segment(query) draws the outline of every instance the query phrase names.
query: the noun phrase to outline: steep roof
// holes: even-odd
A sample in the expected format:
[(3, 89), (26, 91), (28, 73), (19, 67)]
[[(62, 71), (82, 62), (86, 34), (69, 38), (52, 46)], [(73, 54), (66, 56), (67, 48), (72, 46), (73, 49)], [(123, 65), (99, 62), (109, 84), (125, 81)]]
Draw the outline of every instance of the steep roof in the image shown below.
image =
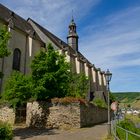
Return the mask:
[[(31, 25), (30, 21), (34, 23), (47, 37), (49, 37), (52, 42), (61, 49), (65, 49), (70, 51), (72, 55), (73, 54), (76, 55), (82, 59), (83, 61), (87, 63), (91, 66), (92, 66), (94, 65), (87, 60), (89, 59), (87, 59), (79, 52), (77, 52), (66, 43), (62, 40), (43, 27), (30, 18), (27, 19), (29, 20), (26, 20), (18, 15), (1, 4), (0, 5), (0, 20), (1, 20), (7, 24), (8, 25), (10, 21), (11, 20), (16, 28), (17, 28), (27, 34), (28, 34), (33, 37), (33, 36), (40, 41), (43, 42), (43, 41), (39, 36), (32, 25)], [(45, 41), (44, 43), (46, 43)]]
[[(94, 66), (93, 64), (89, 62), (89, 61), (84, 55), (79, 52), (77, 52), (71, 47), (66, 43), (56, 36), (49, 31), (45, 28), (40, 25), (32, 19), (30, 19), (29, 17), (28, 22), (31, 23), (33, 22), (46, 36), (50, 38), (51, 41), (57, 45), (60, 49), (64, 49), (65, 47), (65, 49), (70, 51), (71, 53), (72, 54), (77, 55), (80, 59), (81, 60), (86, 63), (91, 67)], [(45, 41), (44, 43), (46, 43)]]
[(58, 47), (62, 49), (63, 48), (69, 48), (71, 52), (72, 51), (74, 54), (75, 52), (69, 45), (59, 38), (53, 34), (45, 28), (40, 25), (32, 19), (30, 17), (28, 20), (30, 24), (30, 21), (34, 23), (46, 36), (50, 38), (51, 41), (55, 43)]
[(27, 34), (28, 34), (33, 37), (33, 36), (40, 41), (41, 41), (41, 40), (37, 34), (35, 34), (35, 32), (31, 25), (24, 19), (12, 11), (10, 10), (6, 7), (1, 4), (0, 5), (0, 20), (4, 22), (4, 23), (8, 25), (10, 21), (11, 22), (12, 22), (14, 26), (15, 27), (20, 30)]

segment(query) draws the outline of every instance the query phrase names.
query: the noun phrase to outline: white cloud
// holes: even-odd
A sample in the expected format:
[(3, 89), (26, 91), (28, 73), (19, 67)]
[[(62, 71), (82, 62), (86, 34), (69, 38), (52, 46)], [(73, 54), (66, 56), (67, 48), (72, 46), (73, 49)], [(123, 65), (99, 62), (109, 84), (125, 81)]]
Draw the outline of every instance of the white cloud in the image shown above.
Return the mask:
[[(101, 69), (105, 70), (108, 68), (112, 70), (113, 76), (112, 82), (113, 90), (126, 90), (130, 91), (130, 86), (133, 91), (139, 91), (139, 85), (138, 87), (140, 81), (138, 76), (140, 72), (135, 72), (133, 67), (137, 66), (140, 67), (140, 57), (133, 57), (133, 59), (123, 59), (127, 53), (127, 58), (129, 55), (134, 56), (140, 54), (140, 17), (139, 19), (140, 7), (138, 6), (136, 7), (131, 7), (127, 9), (123, 9), (118, 12), (113, 11), (109, 16), (103, 17), (98, 21), (94, 21), (97, 19), (91, 19), (90, 24), (82, 27), (79, 32), (80, 41), (79, 46), (80, 51), (93, 63), (98, 67), (101, 67)], [(85, 0), (87, 1), (79, 0), (24, 0), (20, 1), (14, 0), (2, 0), (0, 1), (18, 14), (27, 19), (29, 17), (30, 17), (51, 31), (56, 35), (62, 38), (66, 37), (67, 33), (67, 28), (71, 18), (72, 14), (72, 9), (74, 12), (74, 16), (76, 20), (77, 25), (88, 15), (89, 15), (92, 9), (92, 13), (95, 6), (99, 4), (103, 0)], [(129, 69), (125, 72), (120, 69)]]
[(9, 1), (10, 3), (8, 4), (7, 2), (7, 7), (8, 6), (17, 13), (21, 15), (22, 17), (26, 18), (30, 17), (37, 21), (40, 24), (44, 26), (48, 29), (53, 32), (57, 35), (61, 37), (64, 37), (64, 33), (66, 38), (66, 36), (68, 25), (71, 19), (72, 14), (72, 10), (73, 10), (75, 19), (76, 19), (79, 21), (83, 16), (87, 15), (89, 11), (101, 1), (102, 0), (85, 0), (87, 1), (79, 0), (37, 0), (25, 0), (19, 1), (13, 0), (13, 3), (10, 2), (10, 0), (5, 0), (8, 2)]
[[(131, 7), (127, 9), (124, 9), (118, 13), (114, 13), (108, 16), (103, 18), (100, 22), (100, 23), (95, 24), (93, 23), (85, 28), (82, 32), (82, 33), (87, 35), (81, 38), (81, 42), (80, 44), (82, 53), (92, 62), (96, 65), (94, 66), (100, 67), (104, 70), (108, 69), (109, 68), (113, 74), (112, 80), (111, 83), (111, 89), (114, 91), (140, 91), (139, 84), (140, 81), (138, 75), (140, 75), (140, 71), (136, 70), (140, 68), (140, 25), (140, 20), (139, 15), (140, 11), (140, 7)], [(134, 56), (136, 57), (131, 57)]]
[[(82, 38), (81, 40), (80, 47), (81, 45), (81, 50), (87, 57), (89, 59), (99, 67), (101, 67), (105, 69), (109, 68), (113, 69), (126, 66), (140, 65), (140, 60), (137, 58), (136, 60), (132, 60), (126, 61), (128, 60), (122, 61), (118, 61), (118, 59), (115, 59), (120, 55), (128, 54), (130, 53), (134, 55), (136, 54), (134, 53), (140, 52), (140, 18), (139, 20), (140, 7), (135, 7), (137, 8), (131, 8), (109, 16), (104, 18), (102, 23), (97, 25), (90, 25), (82, 32), (87, 32), (85, 31), (90, 30), (88, 36)], [(93, 30), (90, 29), (95, 29)]]

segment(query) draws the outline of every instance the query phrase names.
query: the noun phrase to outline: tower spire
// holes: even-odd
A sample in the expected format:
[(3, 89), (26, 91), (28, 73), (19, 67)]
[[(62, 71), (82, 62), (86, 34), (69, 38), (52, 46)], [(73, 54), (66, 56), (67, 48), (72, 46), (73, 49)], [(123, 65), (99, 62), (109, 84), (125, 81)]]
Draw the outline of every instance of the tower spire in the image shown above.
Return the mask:
[(73, 11), (72, 9), (72, 17), (69, 27), (69, 32), (67, 37), (67, 41), (68, 45), (72, 47), (75, 51), (78, 51), (78, 36), (76, 30), (76, 23), (74, 22)]
[(73, 10), (72, 11), (72, 21), (74, 21)]

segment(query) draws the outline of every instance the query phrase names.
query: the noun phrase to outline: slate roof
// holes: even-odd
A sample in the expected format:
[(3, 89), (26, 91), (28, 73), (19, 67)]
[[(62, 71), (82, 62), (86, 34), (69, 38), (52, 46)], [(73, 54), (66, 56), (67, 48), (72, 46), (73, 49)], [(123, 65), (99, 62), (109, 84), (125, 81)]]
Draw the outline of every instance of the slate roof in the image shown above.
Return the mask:
[(50, 38), (51, 41), (55, 43), (58, 47), (62, 49), (62, 48), (69, 47), (68, 44), (67, 44), (56, 36), (49, 31), (45, 28), (40, 25), (32, 19), (30, 18), (26, 21), (30, 21), (34, 23), (46, 36)]
[(88, 61), (86, 57), (82, 54), (79, 52), (77, 52), (71, 47), (66, 43), (56, 36), (49, 31), (45, 28), (40, 25), (32, 19), (29, 18), (28, 21), (30, 21), (34, 23), (46, 36), (50, 38), (50, 40), (56, 44), (60, 49), (65, 49), (70, 51), (72, 53), (70, 54), (77, 55), (78, 56), (80, 60), (86, 63), (91, 67), (93, 66), (94, 68), (94, 65)]
[[(91, 66), (93, 66), (93, 64), (88, 61), (80, 52), (77, 52), (66, 43), (59, 38), (43, 27), (30, 18), (27, 19), (29, 20), (26, 20), (18, 15), (1, 4), (0, 5), (0, 20), (4, 21), (8, 25), (10, 20), (12, 20), (12, 23), (13, 21), (15, 27), (24, 32), (27, 34), (32, 35), (30, 36), (35, 36), (35, 38), (42, 42), (43, 42), (39, 36), (38, 36), (36, 32), (28, 21), (30, 21), (34, 23), (45, 35), (51, 39), (51, 41), (55, 43), (57, 47), (58, 46), (61, 49), (69, 50), (71, 54), (76, 55), (84, 62), (85, 62)], [(46, 43), (45, 41), (44, 43)]]
[(20, 30), (27, 34), (28, 34), (33, 37), (33, 36), (40, 41), (41, 41), (41, 40), (37, 34), (35, 34), (35, 32), (31, 25), (24, 19), (12, 11), (10, 10), (6, 7), (1, 4), (0, 5), (0, 20), (4, 22), (4, 23), (8, 25), (10, 21), (11, 22), (12, 22), (14, 26), (15, 27)]

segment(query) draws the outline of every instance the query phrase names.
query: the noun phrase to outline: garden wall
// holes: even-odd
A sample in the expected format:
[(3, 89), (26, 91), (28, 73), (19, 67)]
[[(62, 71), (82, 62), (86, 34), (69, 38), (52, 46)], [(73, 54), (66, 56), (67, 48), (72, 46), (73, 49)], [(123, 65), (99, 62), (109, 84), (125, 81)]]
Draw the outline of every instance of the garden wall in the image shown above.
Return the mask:
[(14, 124), (15, 122), (15, 113), (13, 109), (14, 108), (9, 108), (9, 106), (5, 105), (7, 106), (0, 106), (0, 120), (6, 122), (11, 123), (9, 124)]
[(106, 109), (102, 109), (97, 107), (92, 104), (86, 103), (82, 103), (79, 101), (71, 103), (69, 103), (63, 104), (65, 103), (57, 103), (39, 102), (31, 102), (27, 103), (27, 110), (26, 123), (28, 127), (39, 127), (54, 128), (67, 129), (74, 128), (78, 128), (86, 126), (90, 126), (99, 123), (106, 122), (107, 120), (107, 111)]

